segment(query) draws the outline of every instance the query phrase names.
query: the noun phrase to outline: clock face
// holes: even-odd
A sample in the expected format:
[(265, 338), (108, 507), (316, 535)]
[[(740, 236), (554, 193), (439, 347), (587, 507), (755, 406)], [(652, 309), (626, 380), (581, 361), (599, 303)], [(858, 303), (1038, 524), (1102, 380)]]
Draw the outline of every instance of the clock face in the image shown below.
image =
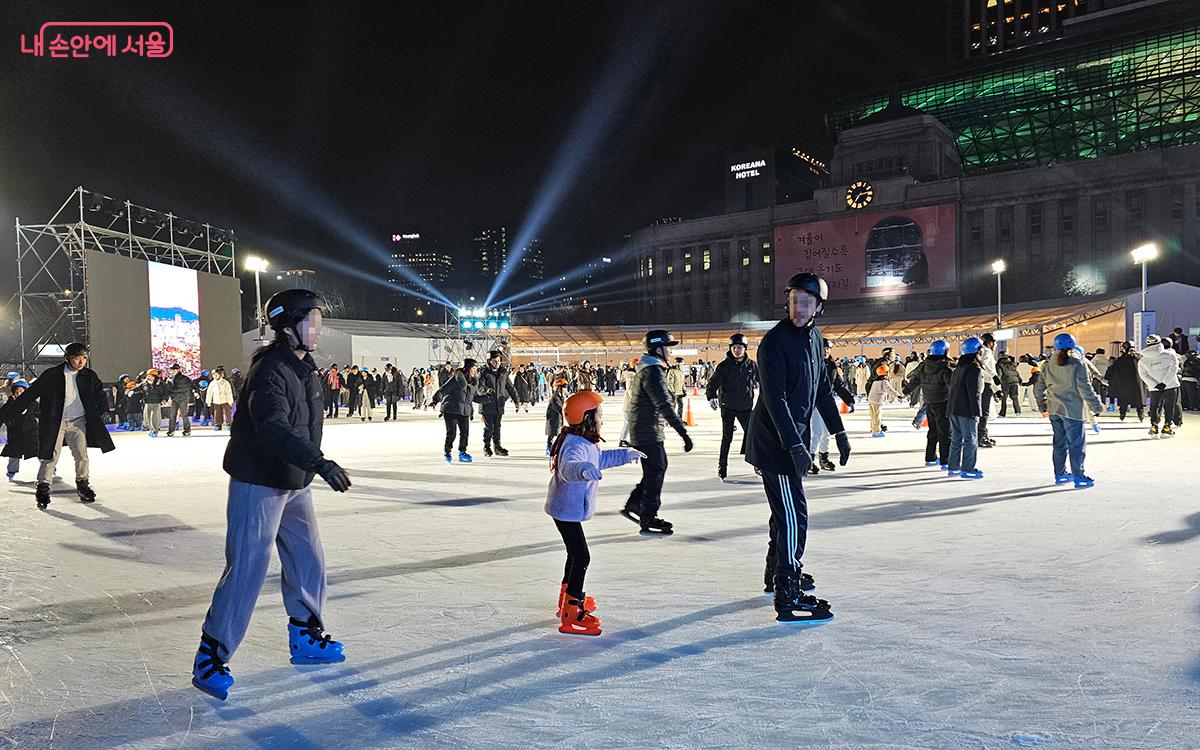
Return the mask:
[(860, 180), (855, 182), (847, 188), (845, 201), (849, 208), (856, 209), (860, 209), (864, 208), (872, 202), (874, 192), (873, 188), (868, 182)]

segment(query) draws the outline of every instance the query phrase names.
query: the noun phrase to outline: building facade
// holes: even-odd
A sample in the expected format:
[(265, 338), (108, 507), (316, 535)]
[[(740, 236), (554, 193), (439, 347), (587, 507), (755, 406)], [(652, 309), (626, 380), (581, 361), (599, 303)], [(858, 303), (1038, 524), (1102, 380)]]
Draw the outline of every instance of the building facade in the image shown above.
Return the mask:
[[(454, 268), (453, 257), (443, 251), (437, 239), (423, 236), (419, 233), (392, 234), (392, 250), (387, 268), (389, 285), (413, 289), (417, 285), (401, 269), (407, 269), (435, 288), (445, 289), (450, 279)], [(417, 310), (425, 305), (425, 301), (415, 296), (397, 290), (390, 296), (391, 319), (400, 320), (424, 318), (424, 309), (418, 315)]]

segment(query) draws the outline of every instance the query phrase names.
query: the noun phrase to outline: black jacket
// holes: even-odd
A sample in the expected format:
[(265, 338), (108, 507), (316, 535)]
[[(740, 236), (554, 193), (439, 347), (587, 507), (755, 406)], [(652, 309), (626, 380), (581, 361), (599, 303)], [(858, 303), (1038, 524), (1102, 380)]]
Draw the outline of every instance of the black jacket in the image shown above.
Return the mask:
[(322, 455), (321, 447), (324, 411), (322, 388), (311, 355), (300, 359), (284, 345), (271, 344), (255, 354), (238, 400), (223, 463), (225, 471), (233, 478), (243, 482), (287, 490), (303, 489), (311, 483), (315, 473), (310, 469)]
[(481, 411), (488, 414), (502, 413), (507, 399), (518, 400), (517, 394), (508, 376), (507, 369), (502, 366), (495, 370), (485, 367), (479, 372), (477, 392), (478, 396), (475, 400), (481, 404)]
[(163, 403), (170, 397), (170, 387), (168, 383), (162, 379), (158, 379), (153, 383), (145, 380), (141, 385), (137, 387), (137, 391), (142, 394), (143, 402), (148, 404)]
[(445, 385), (446, 382), (456, 374), (457, 370), (446, 370), (444, 366), (437, 370), (437, 379), (439, 388)]
[(557, 436), (563, 427), (564, 419), (564, 415), (563, 410), (565, 402), (565, 396), (556, 391), (550, 395), (546, 413), (546, 434), (549, 438)]
[(982, 370), (975, 354), (961, 356), (950, 380), (947, 412), (948, 416), (972, 417), (977, 418), (981, 415), (981, 402), (984, 386)]
[(844, 429), (828, 376), (821, 335), (815, 326), (797, 327), (785, 319), (772, 328), (763, 338), (758, 347), (758, 362), (761, 385), (760, 397), (749, 422), (746, 444), (746, 461), (767, 473), (794, 476), (796, 471), (789, 451), (796, 446), (809, 444), (811, 418), (815, 409), (819, 413), (829, 432), (836, 435)]
[[(25, 392), (11, 402), (10, 409), (18, 413), (24, 411), (34, 400), (38, 400), (38, 430), (37, 453), (40, 460), (50, 460), (53, 456), (62, 420), (65, 397), (65, 381), (64, 364), (59, 364), (43, 372)], [(85, 413), (87, 445), (108, 452), (115, 448), (105, 425), (104, 416), (108, 410), (108, 398), (99, 378), (91, 368), (83, 367), (76, 376), (76, 386)]]
[(39, 444), (39, 426), (36, 412), (37, 406), (35, 402), (27, 402), (22, 410), (12, 409), (13, 401), (0, 404), (0, 423), (7, 426), (8, 441), (0, 452), (0, 456), (30, 459), (37, 457)]
[(925, 403), (943, 403), (949, 401), (949, 391), (952, 373), (947, 357), (943, 355), (929, 355), (911, 374), (905, 381), (903, 385), (904, 394), (908, 394), (917, 388), (921, 388), (922, 398)]
[(435, 406), (440, 402), (445, 402), (441, 412), (445, 415), (464, 416), (470, 418), (473, 414), (473, 401), (479, 401), (481, 397), (476, 397), (477, 385), (468, 381), (465, 374), (459, 369), (434, 395), (430, 404)]
[(833, 391), (846, 405), (853, 405), (855, 400), (854, 396), (841, 374), (840, 369), (835, 361), (831, 357), (827, 357), (825, 363), (826, 371)]
[(727, 353), (726, 357), (718, 364), (705, 390), (706, 400), (719, 399), (720, 407), (734, 411), (747, 412), (753, 408), (755, 393), (759, 378), (758, 367), (754, 361), (747, 356), (738, 361), (731, 353)]
[(632, 392), (626, 414), (630, 426), (631, 442), (636, 446), (646, 446), (664, 440), (664, 421), (681, 435), (686, 434), (686, 426), (675, 409), (673, 399), (668, 391), (666, 383), (666, 364), (656, 356), (644, 353), (639, 360), (631, 387)]
[(1110, 365), (1105, 377), (1109, 384), (1109, 395), (1117, 400), (1119, 404), (1130, 406), (1143, 403), (1145, 398), (1141, 381), (1138, 372), (1138, 364), (1137, 359), (1131, 352), (1118, 357)]
[(383, 395), (399, 398), (401, 394), (401, 383), (404, 377), (400, 372), (393, 372), (389, 380), (387, 374), (382, 375), (384, 380), (383, 389)]
[(190, 403), (192, 399), (194, 386), (192, 379), (179, 372), (166, 382), (169, 394), (169, 398), (173, 401), (180, 401)]

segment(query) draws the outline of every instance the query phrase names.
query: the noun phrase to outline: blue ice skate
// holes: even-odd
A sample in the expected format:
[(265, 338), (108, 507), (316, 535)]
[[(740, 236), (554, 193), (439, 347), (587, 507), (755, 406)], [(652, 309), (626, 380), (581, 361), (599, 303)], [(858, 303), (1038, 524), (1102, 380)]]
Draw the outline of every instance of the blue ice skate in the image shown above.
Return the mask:
[(14, 479), (16, 474), (16, 472), (6, 472), (7, 477), (10, 482), (15, 480)]
[(935, 460), (936, 461), (926, 461), (924, 465), (927, 467), (935, 467), (940, 466), (940, 462)]
[(1074, 476), (1070, 473), (1057, 473), (1055, 476), (1055, 484), (1059, 485), (1073, 482)]
[(1074, 476), (1074, 484), (1075, 488), (1089, 488), (1094, 486), (1094, 480), (1091, 478), (1084, 475)]
[(1091, 427), (1094, 433), (1099, 434), (1101, 430), (1099, 423), (1092, 423)]
[(293, 618), (289, 618), (288, 631), (292, 664), (308, 664), (339, 663), (345, 660), (342, 644), (331, 639), (315, 616), (311, 616), (307, 623)]
[(228, 692), (234, 681), (227, 666), (218, 653), (221, 644), (206, 634), (202, 634), (201, 644), (194, 661), (192, 682), (195, 687), (217, 699), (224, 701), (227, 697)]
[(960, 470), (951, 469), (947, 469), (948, 476), (958, 476), (961, 474)]
[(870, 436), (873, 438), (881, 438), (886, 437), (886, 433), (883, 431), (878, 432), (874, 433)]
[(446, 453), (445, 455), (444, 453), (444, 459), (446, 463), (451, 464), (453, 461), (452, 457), (450, 453)]
[(472, 463), (473, 459), (469, 454), (463, 451), (458, 452), (458, 459), (460, 463)]
[(982, 471), (983, 470), (976, 469), (972, 470), (961, 470), (961, 477), (965, 479), (979, 479), (983, 478), (984, 474)]

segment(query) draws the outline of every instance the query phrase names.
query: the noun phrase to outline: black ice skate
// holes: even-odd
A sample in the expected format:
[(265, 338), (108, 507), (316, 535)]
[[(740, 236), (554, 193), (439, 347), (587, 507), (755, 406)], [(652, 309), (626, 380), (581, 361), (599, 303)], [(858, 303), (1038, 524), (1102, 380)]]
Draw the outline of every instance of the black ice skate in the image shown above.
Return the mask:
[(640, 524), (640, 533), (647, 535), (662, 535), (664, 536), (673, 534), (673, 527), (671, 523), (656, 516), (649, 519), (642, 520)]
[(829, 458), (829, 454), (826, 452), (818, 454), (818, 463), (821, 469), (830, 472), (835, 471), (835, 465)]
[(640, 524), (641, 523), (639, 510), (635, 507), (629, 506), (628, 505), (620, 511), (620, 514), (627, 519), (636, 524)]
[(496, 455), (501, 456), (509, 456), (509, 451), (501, 446), (497, 445), (495, 448)]
[(825, 600), (802, 593), (802, 575), (797, 571), (788, 571), (775, 574), (774, 606), (777, 614), (776, 621), (792, 623), (815, 622), (826, 621), (833, 618), (829, 603)]
[(79, 480), (76, 482), (77, 492), (82, 503), (92, 503), (96, 501), (96, 493), (90, 486), (88, 480)]
[(51, 501), (50, 494), (50, 485), (47, 483), (39, 482), (36, 486), (35, 495), (36, 503), (38, 508), (43, 510), (47, 508)]

